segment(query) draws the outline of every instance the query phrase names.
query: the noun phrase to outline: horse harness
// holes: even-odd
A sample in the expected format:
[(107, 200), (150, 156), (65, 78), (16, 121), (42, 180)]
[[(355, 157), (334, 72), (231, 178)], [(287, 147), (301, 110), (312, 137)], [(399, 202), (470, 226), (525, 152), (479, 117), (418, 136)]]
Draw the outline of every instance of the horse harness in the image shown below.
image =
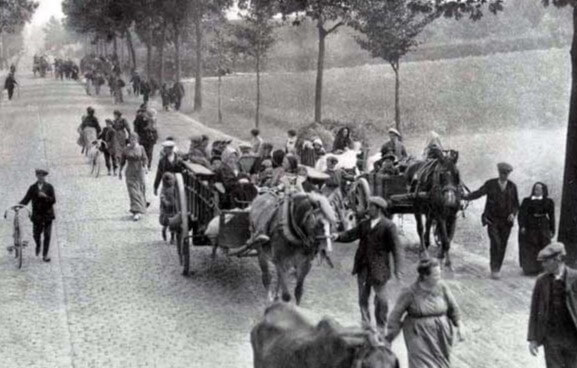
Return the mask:
[[(282, 218), (280, 222), (281, 229), (280, 230), (284, 238), (293, 245), (304, 245), (304, 248), (309, 251), (315, 251), (314, 247), (316, 240), (326, 238), (323, 236), (317, 237), (313, 236), (309, 236), (302, 230), (301, 225), (307, 222), (310, 217), (315, 215), (316, 210), (314, 202), (305, 194), (295, 193), (286, 196), (282, 205)], [(310, 207), (299, 222), (294, 213), (295, 203), (295, 199), (301, 199), (309, 203)]]

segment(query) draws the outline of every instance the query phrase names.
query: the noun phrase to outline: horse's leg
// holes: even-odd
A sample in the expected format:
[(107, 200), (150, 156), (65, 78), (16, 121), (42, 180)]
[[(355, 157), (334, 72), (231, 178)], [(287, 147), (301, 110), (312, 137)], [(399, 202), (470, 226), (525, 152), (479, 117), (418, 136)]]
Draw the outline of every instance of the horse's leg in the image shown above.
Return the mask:
[(445, 250), (446, 258), (446, 265), (448, 264), (449, 269), (451, 267), (450, 250), (452, 239), (453, 239), (456, 227), (457, 216), (456, 215), (452, 215), (446, 219), (446, 252)]
[(449, 255), (448, 257), (449, 245), (449, 241), (447, 233), (447, 220), (444, 218), (440, 218), (437, 223), (437, 226), (439, 226), (441, 241), (441, 247), (439, 250), (438, 256), (440, 264), (445, 257), (445, 262), (444, 266), (451, 271), (452, 267)]
[(419, 237), (420, 245), (420, 254), (423, 255), (426, 253), (427, 249), (425, 249), (425, 246), (423, 236), (423, 227), (422, 216), (420, 212), (416, 212), (415, 214), (416, 226)]
[(424, 242), (426, 249), (429, 249), (430, 245), (430, 235), (433, 221), (433, 217), (429, 214), (425, 216), (425, 221), (426, 221), (425, 225), (424, 238)]
[(267, 294), (267, 302), (272, 303), (274, 299), (271, 287), (272, 279), (269, 264), (269, 260), (268, 256), (261, 246), (258, 255), (258, 259), (259, 265), (261, 269), (262, 275), (262, 282), (264, 287)]
[(282, 301), (286, 302), (290, 302), (291, 296), (288, 287), (288, 279), (290, 266), (289, 268), (283, 262), (275, 264), (276, 267), (278, 287), (280, 288)]
[(304, 281), (306, 277), (310, 271), (311, 267), (311, 259), (305, 256), (304, 259), (299, 262), (299, 266), (297, 268), (297, 280), (295, 290), (295, 294), (296, 304), (299, 306), (304, 292)]

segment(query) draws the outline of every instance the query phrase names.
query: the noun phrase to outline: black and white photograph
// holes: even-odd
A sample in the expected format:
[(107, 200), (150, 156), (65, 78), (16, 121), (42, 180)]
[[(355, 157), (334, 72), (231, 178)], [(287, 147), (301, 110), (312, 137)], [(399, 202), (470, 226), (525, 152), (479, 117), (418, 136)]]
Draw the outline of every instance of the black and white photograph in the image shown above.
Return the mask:
[(0, 368), (577, 368), (577, 0), (0, 0), (0, 299)]

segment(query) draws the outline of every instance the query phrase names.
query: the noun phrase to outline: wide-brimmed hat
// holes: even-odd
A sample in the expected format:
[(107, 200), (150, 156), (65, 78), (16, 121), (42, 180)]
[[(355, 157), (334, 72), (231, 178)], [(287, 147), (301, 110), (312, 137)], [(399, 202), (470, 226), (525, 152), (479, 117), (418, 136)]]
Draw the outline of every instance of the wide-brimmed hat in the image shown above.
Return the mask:
[(374, 196), (372, 196), (368, 198), (368, 202), (369, 204), (373, 204), (379, 207), (381, 210), (386, 211), (388, 207), (387, 201), (384, 199), (380, 197)]
[(388, 133), (391, 133), (397, 135), (398, 137), (402, 137), (401, 133), (396, 129), (394, 128), (390, 128), (388, 131)]
[(162, 147), (173, 147), (175, 146), (175, 142), (171, 140), (167, 140), (161, 143)]
[(339, 160), (336, 156), (332, 155), (328, 155), (326, 159), (327, 162), (333, 162), (338, 163), (339, 161)]
[(35, 174), (38, 175), (42, 176), (46, 176), (50, 173), (45, 169), (42, 169), (38, 168), (40, 169), (35, 169)]
[(497, 164), (498, 171), (501, 173), (509, 173), (513, 171), (513, 166), (505, 162), (502, 162)]
[(559, 242), (555, 242), (548, 245), (538, 253), (537, 259), (538, 261), (542, 261), (555, 257), (559, 255), (565, 256), (566, 252), (564, 244)]

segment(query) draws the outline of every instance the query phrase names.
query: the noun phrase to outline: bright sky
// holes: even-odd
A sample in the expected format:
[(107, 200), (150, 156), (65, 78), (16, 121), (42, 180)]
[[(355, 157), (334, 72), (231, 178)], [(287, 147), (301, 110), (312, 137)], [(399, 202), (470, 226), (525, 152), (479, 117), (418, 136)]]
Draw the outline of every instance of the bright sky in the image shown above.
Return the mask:
[(57, 18), (61, 18), (64, 16), (62, 12), (62, 0), (36, 0), (39, 2), (39, 6), (34, 15), (32, 22), (33, 25), (41, 25), (49, 20), (51, 16), (56, 16)]

